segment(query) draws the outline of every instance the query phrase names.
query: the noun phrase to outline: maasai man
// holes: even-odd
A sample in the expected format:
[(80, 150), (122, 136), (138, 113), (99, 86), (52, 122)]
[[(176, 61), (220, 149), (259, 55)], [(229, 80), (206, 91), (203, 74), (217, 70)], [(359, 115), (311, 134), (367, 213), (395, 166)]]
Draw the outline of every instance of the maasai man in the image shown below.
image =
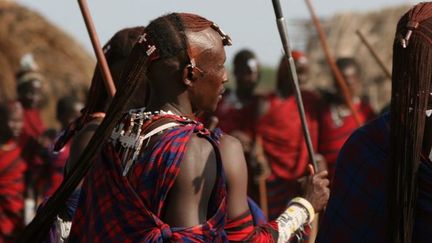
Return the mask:
[(24, 191), (25, 187), (24, 178), (24, 173), (26, 169), (26, 164), (21, 158), (21, 152), (22, 148), (19, 143), (19, 138), (23, 125), (23, 109), (20, 103), (16, 102), (8, 104), (2, 103), (0, 105), (0, 242), (11, 242), (23, 225)]
[[(102, 242), (109, 241), (152, 242), (173, 241), (196, 242), (245, 241), (287, 241), (297, 228), (313, 219), (313, 208), (320, 210), (325, 205), (328, 182), (325, 171), (309, 177), (308, 190), (304, 199), (294, 200), (279, 220), (257, 228), (252, 227), (252, 220), (247, 201), (247, 171), (241, 145), (235, 138), (225, 135), (221, 137), (219, 132), (211, 133), (191, 118), (199, 111), (214, 112), (224, 90), (223, 85), (227, 80), (227, 74), (224, 67), (225, 57), (224, 45), (230, 45), (230, 40), (217, 25), (197, 15), (173, 13), (156, 19), (150, 23), (132, 51), (131, 56), (122, 77), (127, 79), (125, 87), (138, 81), (144, 82), (147, 75), (150, 86), (150, 100), (146, 110), (131, 110), (122, 117), (103, 148), (99, 158), (84, 180), (79, 206), (72, 225), (71, 242)], [(116, 101), (130, 98), (129, 93), (127, 97), (115, 96)], [(117, 102), (109, 110), (115, 110), (121, 103)]]
[(241, 132), (245, 134), (241, 136), (248, 136), (250, 141), (252, 139), (254, 127), (256, 120), (257, 112), (258, 98), (255, 94), (255, 89), (260, 79), (261, 70), (258, 60), (252, 51), (246, 49), (240, 51), (234, 56), (233, 67), (233, 72), (235, 79), (236, 89), (224, 97), (218, 107), (215, 113), (216, 116), (219, 120), (219, 126), (225, 133), (229, 134)]
[[(63, 158), (65, 150), (69, 150), (66, 165), (63, 172), (67, 175), (78, 159), (104, 117), (107, 108), (111, 99), (104, 86), (102, 75), (99, 68), (96, 67), (91, 84), (86, 105), (81, 116), (71, 123), (70, 116), (65, 114), (73, 114), (71, 113), (58, 113), (58, 118), (63, 124), (68, 126), (55, 144), (55, 150), (59, 153), (58, 156)], [(132, 28), (126, 28), (119, 31), (112, 37), (104, 47), (104, 51), (115, 85), (118, 86), (121, 81), (120, 76), (129, 55), (135, 43), (144, 30), (144, 27), (136, 27)], [(71, 222), (76, 209), (78, 200), (80, 193), (80, 187), (78, 187), (69, 199), (65, 208), (61, 210), (54, 225), (51, 229), (48, 242), (63, 242), (69, 235)], [(75, 112), (77, 108), (75, 102), (67, 102), (69, 107)], [(142, 104), (137, 102), (129, 102), (129, 107), (135, 107), (142, 106)], [(145, 87), (141, 87), (140, 91), (145, 93)], [(73, 107), (70, 103), (75, 104)]]
[(401, 18), (397, 26), (393, 48), (392, 96), (390, 113), (385, 114), (354, 132), (343, 147), (338, 158), (331, 196), (320, 229), (317, 242), (430, 242), (432, 235), (432, 165), (431, 158), (432, 132), (432, 68), (432, 2), (417, 4)]
[(17, 90), (18, 98), (22, 105), (24, 109), (24, 125), (23, 129), (22, 134), (23, 139), (37, 139), (45, 130), (45, 126), (41, 118), (40, 113), (40, 108), (42, 100), (42, 84), (44, 79), (41, 74), (35, 71), (30, 71), (26, 70), (24, 71), (20, 71), (17, 75)]
[[(323, 102), (321, 112), (319, 124), (320, 133), (318, 146), (318, 150), (321, 155), (323, 155), (327, 163), (330, 181), (333, 176), (337, 157), (342, 146), (351, 134), (358, 126), (353, 115), (343, 100), (342, 92), (340, 91), (335, 78), (334, 82), (334, 86), (336, 89), (334, 93), (326, 92), (321, 93)], [(375, 116), (374, 112), (366, 99), (362, 99), (362, 87), (360, 77), (361, 72), (360, 65), (352, 58), (338, 58), (336, 63), (346, 81), (352, 97), (352, 103), (359, 116), (361, 124), (370, 120)]]
[[(260, 105), (266, 108), (262, 110), (263, 114), (258, 123), (257, 132), (262, 138), (262, 143), (263, 149), (271, 170), (271, 174), (267, 181), (269, 209), (269, 218), (274, 219), (282, 212), (284, 211), (287, 204), (292, 198), (300, 193), (300, 183), (296, 180), (306, 174), (307, 165), (310, 161), (305, 140), (302, 131), (302, 127), (292, 84), (289, 67), (285, 58), (282, 58), (277, 73), (277, 92), (269, 97), (265, 104)], [(309, 91), (302, 91), (303, 100), (309, 128), (314, 147), (317, 145), (318, 133), (318, 97), (313, 93)], [(300, 73), (299, 77), (303, 77), (301, 83), (305, 83), (305, 78), (307, 76)], [(297, 53), (294, 55), (297, 59), (302, 56)]]
[(26, 199), (26, 215), (34, 215), (35, 206), (43, 193), (43, 187), (46, 181), (46, 177), (44, 172), (49, 148), (44, 145), (43, 133), (47, 130), (41, 118), (40, 111), (43, 100), (43, 87), (44, 78), (39, 72), (35, 71), (37, 67), (31, 55), (25, 55), (21, 61), (21, 69), (16, 75), (18, 99), (24, 109), (24, 123), (22, 132), (20, 136), (20, 143), (23, 148), (22, 155), (27, 164), (26, 179), (26, 191), (25, 195)]

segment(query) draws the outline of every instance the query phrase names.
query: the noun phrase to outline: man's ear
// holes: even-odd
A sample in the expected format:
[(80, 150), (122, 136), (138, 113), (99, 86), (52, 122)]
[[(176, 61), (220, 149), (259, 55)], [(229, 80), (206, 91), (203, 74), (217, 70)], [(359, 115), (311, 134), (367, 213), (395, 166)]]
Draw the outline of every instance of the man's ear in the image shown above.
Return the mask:
[(193, 73), (191, 76), (191, 73), (189, 65), (187, 66), (183, 69), (183, 74), (182, 78), (183, 82), (187, 87), (191, 87), (193, 84)]
[(192, 83), (195, 81), (196, 81), (198, 73), (197, 72), (197, 68), (195, 62), (195, 61), (192, 57), (189, 64), (185, 66), (184, 70), (183, 71), (183, 78), (184, 82), (188, 87), (194, 84)]

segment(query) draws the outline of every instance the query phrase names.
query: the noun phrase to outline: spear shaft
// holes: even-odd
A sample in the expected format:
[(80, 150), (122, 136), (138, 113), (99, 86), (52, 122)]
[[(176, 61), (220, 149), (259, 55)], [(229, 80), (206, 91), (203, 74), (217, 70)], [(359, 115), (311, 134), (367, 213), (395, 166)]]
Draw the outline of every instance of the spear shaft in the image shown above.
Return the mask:
[(88, 5), (86, 0), (78, 0), (79, 6), (92, 44), (97, 60), (98, 65), (102, 73), (105, 86), (110, 97), (113, 97), (116, 91), (116, 88), (113, 81), (111, 73), (104, 54), (102, 49), (100, 43), (93, 21), (89, 10)]
[(320, 42), (325, 55), (327, 61), (336, 80), (339, 86), (346, 104), (352, 113), (357, 124), (359, 126), (361, 125), (361, 121), (357, 111), (354, 108), (352, 101), (352, 96), (348, 88), (346, 81), (343, 76), (341, 72), (337, 66), (335, 61), (332, 55), (331, 55), (326, 36), (317, 17), (313, 6), (310, 0), (305, 0), (308, 8), (311, 15), (312, 21), (318, 33)]
[(284, 56), (287, 60), (289, 64), (292, 77), (293, 84), (295, 89), (295, 94), (298, 111), (300, 115), (304, 137), (305, 139), (309, 155), (313, 165), (316, 172), (318, 172), (318, 167), (314, 151), (312, 144), (310, 133), (308, 127), (301, 93), (300, 89), (294, 60), (292, 56), (291, 49), (289, 45), (288, 31), (279, 0), (272, 0), (274, 10), (278, 29), (282, 43), (285, 54)]
[(386, 76), (391, 80), (392, 78), (392, 76), (390, 72), (387, 68), (382, 60), (378, 55), (369, 42), (360, 30), (357, 30), (356, 33), (366, 47), (369, 51), (374, 59), (380, 67)]

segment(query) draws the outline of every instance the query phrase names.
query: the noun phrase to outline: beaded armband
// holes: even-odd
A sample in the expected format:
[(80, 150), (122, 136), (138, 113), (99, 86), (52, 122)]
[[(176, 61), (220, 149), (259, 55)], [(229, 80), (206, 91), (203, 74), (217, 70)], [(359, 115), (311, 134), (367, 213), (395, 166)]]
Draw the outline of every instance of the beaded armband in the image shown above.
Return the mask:
[(310, 202), (305, 199), (300, 197), (295, 197), (297, 198), (293, 198), (288, 205), (289, 206), (294, 205), (296, 204), (301, 206), (305, 209), (306, 209), (308, 216), (308, 221), (309, 225), (313, 221), (315, 216), (315, 212), (313, 207), (310, 203)]
[(300, 230), (300, 233), (296, 236), (301, 239), (301, 233), (304, 229), (303, 226), (309, 223), (309, 224), (313, 221), (315, 212), (312, 206), (308, 201), (302, 198), (298, 197), (291, 200), (286, 211), (279, 216), (276, 221), (278, 225), (278, 230), (279, 234), (277, 243), (284, 242), (288, 242), (293, 235)]

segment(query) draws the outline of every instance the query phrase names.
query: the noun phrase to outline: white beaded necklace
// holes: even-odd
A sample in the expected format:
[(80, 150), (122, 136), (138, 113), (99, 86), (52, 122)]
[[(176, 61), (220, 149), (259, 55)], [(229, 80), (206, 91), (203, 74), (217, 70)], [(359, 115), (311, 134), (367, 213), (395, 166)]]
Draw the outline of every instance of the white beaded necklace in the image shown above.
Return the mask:
[(139, 109), (131, 109), (125, 119), (129, 120), (127, 124), (128, 129), (125, 129), (126, 122), (119, 123), (113, 131), (110, 138), (113, 145), (120, 146), (119, 154), (123, 163), (125, 163), (122, 175), (126, 176), (131, 167), (138, 158), (144, 141), (147, 139), (147, 143), (145, 147), (147, 146), (152, 136), (166, 130), (180, 125), (179, 123), (173, 122), (167, 123), (155, 128), (146, 134), (141, 134), (144, 122), (149, 120), (156, 116), (173, 115), (186, 120), (191, 120), (187, 118), (175, 114), (171, 111), (166, 111), (162, 110), (156, 111), (145, 111), (144, 107)]

